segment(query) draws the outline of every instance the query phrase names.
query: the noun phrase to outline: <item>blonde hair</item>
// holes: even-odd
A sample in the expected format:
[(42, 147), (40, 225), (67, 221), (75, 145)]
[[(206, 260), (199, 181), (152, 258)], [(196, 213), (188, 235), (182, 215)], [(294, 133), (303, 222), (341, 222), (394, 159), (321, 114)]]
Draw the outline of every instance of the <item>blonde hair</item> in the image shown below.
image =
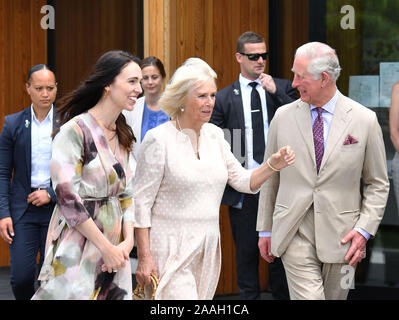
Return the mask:
[(206, 62), (199, 58), (189, 58), (176, 70), (168, 84), (167, 84), (163, 93), (158, 103), (161, 109), (173, 119), (176, 117), (181, 106), (183, 106), (187, 98), (191, 91), (197, 88), (207, 81), (212, 79), (216, 82), (217, 76), (215, 72)]

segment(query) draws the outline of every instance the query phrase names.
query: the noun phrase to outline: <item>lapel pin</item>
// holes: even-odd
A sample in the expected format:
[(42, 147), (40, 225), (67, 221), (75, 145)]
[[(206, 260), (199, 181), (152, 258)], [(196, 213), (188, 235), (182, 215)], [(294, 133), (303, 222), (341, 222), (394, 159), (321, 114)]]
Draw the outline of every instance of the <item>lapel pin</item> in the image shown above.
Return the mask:
[(234, 89), (233, 91), (234, 95), (238, 96), (239, 94), (239, 90), (238, 89)]
[(26, 119), (25, 122), (25, 127), (28, 128), (30, 124), (30, 121)]

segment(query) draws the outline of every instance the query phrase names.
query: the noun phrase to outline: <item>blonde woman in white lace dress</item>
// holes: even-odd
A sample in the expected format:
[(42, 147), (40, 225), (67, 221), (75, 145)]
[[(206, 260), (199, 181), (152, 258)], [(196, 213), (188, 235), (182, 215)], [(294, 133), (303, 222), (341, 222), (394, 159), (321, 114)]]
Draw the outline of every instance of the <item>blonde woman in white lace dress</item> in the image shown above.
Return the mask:
[(141, 285), (150, 284), (150, 273), (155, 274), (160, 279), (155, 299), (212, 299), (218, 283), (221, 264), (221, 254), (219, 224), (219, 209), (226, 182), (239, 191), (247, 193), (256, 193), (260, 187), (274, 172), (294, 163), (295, 155), (289, 147), (283, 147), (260, 167), (254, 170), (247, 170), (243, 168), (232, 153), (221, 129), (214, 125), (208, 123), (215, 103), (216, 87), (216, 73), (200, 58), (190, 58), (182, 66), (177, 69), (160, 100), (158, 105), (173, 119), (149, 131), (143, 140), (138, 160), (134, 185), (135, 223), (139, 263), (136, 273), (137, 280)]

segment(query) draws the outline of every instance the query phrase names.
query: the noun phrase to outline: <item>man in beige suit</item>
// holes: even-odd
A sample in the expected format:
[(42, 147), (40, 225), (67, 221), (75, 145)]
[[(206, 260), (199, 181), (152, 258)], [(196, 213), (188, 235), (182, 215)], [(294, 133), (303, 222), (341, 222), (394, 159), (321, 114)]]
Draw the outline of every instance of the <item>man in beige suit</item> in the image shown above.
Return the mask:
[(296, 153), (296, 164), (273, 176), (262, 186), (259, 203), (257, 229), (260, 233), (259, 246), (262, 257), (271, 263), (275, 256), (281, 257), (286, 271), (291, 299), (346, 299), (357, 264), (364, 258), (366, 243), (369, 237), (375, 235), (384, 212), (389, 190), (384, 143), (375, 113), (341, 94), (335, 85), (341, 69), (335, 50), (322, 43), (312, 42), (297, 48), (292, 70), (294, 74), (293, 87), (297, 88), (301, 98), (278, 109), (269, 129), (265, 159), (284, 145), (290, 145)]

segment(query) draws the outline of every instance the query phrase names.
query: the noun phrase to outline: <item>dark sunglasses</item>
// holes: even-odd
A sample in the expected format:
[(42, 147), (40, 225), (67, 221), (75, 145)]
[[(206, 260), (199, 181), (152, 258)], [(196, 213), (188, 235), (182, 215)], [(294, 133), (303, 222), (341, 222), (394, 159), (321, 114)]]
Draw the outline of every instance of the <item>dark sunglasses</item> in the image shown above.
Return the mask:
[(263, 53), (259, 53), (261, 54), (255, 53), (251, 54), (241, 53), (239, 54), (247, 56), (249, 60), (253, 61), (257, 61), (261, 56), (264, 61), (266, 59), (269, 53), (267, 52)]

